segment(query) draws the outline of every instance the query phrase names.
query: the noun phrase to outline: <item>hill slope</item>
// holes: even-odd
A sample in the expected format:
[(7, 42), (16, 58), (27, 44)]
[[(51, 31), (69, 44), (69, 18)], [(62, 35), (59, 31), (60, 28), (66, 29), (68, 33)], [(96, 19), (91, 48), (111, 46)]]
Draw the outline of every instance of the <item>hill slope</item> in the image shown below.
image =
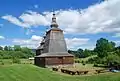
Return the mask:
[(17, 65), (3, 66), (0, 66), (0, 81), (120, 81), (120, 73), (106, 74), (103, 75), (103, 74), (91, 76), (68, 76), (60, 75), (47, 69), (38, 67), (33, 65), (21, 64)]

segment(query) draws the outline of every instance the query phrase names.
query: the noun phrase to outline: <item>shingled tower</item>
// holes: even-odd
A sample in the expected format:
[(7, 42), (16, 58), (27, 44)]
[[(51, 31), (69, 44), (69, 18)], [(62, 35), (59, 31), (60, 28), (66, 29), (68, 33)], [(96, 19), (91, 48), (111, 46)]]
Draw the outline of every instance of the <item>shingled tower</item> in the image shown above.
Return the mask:
[(37, 48), (36, 53), (35, 61), (35, 65), (43, 67), (53, 66), (62, 65), (72, 65), (74, 62), (74, 56), (70, 54), (67, 52), (67, 48), (66, 43), (64, 39), (63, 30), (62, 31), (59, 27), (58, 29), (58, 25), (56, 21), (56, 17), (55, 14), (53, 14), (51, 26), (51, 29), (48, 31), (47, 31), (45, 36), (44, 36), (42, 41), (41, 42), (39, 47)]

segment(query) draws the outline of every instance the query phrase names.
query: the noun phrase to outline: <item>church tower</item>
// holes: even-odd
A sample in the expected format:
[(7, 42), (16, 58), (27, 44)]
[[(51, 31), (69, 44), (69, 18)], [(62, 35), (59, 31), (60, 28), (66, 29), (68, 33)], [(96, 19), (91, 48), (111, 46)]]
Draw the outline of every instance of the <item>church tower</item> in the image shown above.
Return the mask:
[(45, 67), (53, 66), (62, 65), (70, 65), (68, 64), (72, 65), (74, 62), (74, 56), (70, 54), (67, 52), (67, 48), (63, 33), (63, 30), (60, 29), (56, 21), (56, 17), (54, 13), (52, 19), (52, 21), (51, 26), (50, 24), (51, 28), (50, 30), (46, 32), (46, 34), (43, 38), (43, 39), (40, 44), (41, 45), (37, 48), (36, 52), (35, 61), (35, 65)]

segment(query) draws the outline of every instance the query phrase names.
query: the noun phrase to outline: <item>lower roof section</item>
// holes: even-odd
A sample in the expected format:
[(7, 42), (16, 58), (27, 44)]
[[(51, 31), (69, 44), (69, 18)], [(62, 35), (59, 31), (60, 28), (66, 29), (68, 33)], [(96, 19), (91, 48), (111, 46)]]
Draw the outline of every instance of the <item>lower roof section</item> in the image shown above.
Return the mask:
[(34, 57), (56, 57), (69, 56), (75, 56), (66, 52), (53, 52), (55, 53), (49, 52), (51, 53), (44, 53), (40, 55)]

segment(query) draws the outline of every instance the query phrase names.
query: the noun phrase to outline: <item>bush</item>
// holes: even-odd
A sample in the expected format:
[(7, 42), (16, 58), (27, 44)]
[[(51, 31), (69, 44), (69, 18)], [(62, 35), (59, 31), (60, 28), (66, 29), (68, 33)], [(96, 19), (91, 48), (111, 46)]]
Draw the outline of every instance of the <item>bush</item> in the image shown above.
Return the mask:
[(1, 62), (1, 65), (4, 65), (4, 62)]
[(98, 64), (96, 63), (95, 62), (93, 66), (95, 67), (98, 67)]
[(88, 63), (94, 64), (92, 63), (103, 64), (104, 62), (104, 60), (98, 57), (93, 57), (95, 58), (89, 58), (87, 62)]
[(85, 61), (82, 61), (82, 65), (86, 65)]
[(0, 61), (0, 65), (4, 65), (4, 63), (1, 59)]
[(75, 60), (75, 63), (77, 63), (77, 60)]
[(14, 63), (16, 63), (20, 64), (21, 63), (20, 59), (15, 57), (15, 58), (12, 59), (13, 64)]
[(75, 63), (80, 63), (81, 61), (79, 59), (75, 59)]

